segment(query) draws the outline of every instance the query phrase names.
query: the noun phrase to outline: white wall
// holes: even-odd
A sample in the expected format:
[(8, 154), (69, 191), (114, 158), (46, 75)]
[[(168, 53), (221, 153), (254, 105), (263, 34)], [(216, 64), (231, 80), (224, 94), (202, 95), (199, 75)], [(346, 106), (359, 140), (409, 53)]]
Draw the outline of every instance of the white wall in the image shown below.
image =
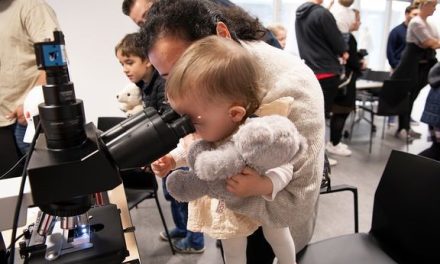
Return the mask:
[(137, 31), (138, 27), (126, 16), (121, 11), (122, 0), (46, 0), (56, 12), (61, 28), (65, 36), (67, 54), (69, 61), (69, 68), (71, 80), (74, 84), (77, 98), (83, 99), (87, 121), (96, 122), (97, 116), (123, 116), (115, 97), (117, 92), (130, 82), (123, 73), (121, 67), (114, 54), (114, 48), (117, 43), (125, 34)]

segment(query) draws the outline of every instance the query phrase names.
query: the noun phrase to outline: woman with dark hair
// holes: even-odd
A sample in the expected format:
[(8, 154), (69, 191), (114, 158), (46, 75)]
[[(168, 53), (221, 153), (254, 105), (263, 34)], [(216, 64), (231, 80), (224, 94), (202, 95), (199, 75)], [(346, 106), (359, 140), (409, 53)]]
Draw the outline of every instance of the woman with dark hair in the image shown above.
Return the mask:
[[(231, 14), (226, 15), (215, 5), (206, 1), (194, 0), (162, 0), (153, 4), (146, 16), (147, 18), (141, 30), (142, 40), (147, 47), (149, 59), (161, 75), (166, 78), (179, 58), (194, 41), (212, 35), (235, 39), (254, 56), (263, 69), (263, 96), (260, 114), (284, 114), (297, 126), (299, 133), (305, 137), (309, 146), (304, 154), (296, 156), (291, 164), (294, 177), (285, 188), (280, 190), (268, 177), (262, 177), (251, 168), (245, 168), (240, 174), (232, 176), (227, 183), (228, 190), (234, 194), (248, 199), (249, 206), (238, 209), (249, 215), (270, 211), (266, 216), (258, 215), (260, 217), (269, 217), (272, 222), (287, 222), (298, 252), (310, 241), (314, 227), (324, 159), (324, 113), (323, 98), (320, 86), (313, 73), (300, 59), (281, 50), (272, 47), (260, 40), (258, 33), (261, 28), (250, 21), (250, 27), (232, 22)], [(260, 243), (249, 243), (247, 259), (248, 263), (273, 263), (273, 253), (267, 248), (259, 250)], [(205, 232), (205, 227), (197, 222), (198, 207), (215, 200), (190, 202), (189, 211), (188, 229)], [(295, 212), (292, 217), (287, 217), (284, 211)], [(250, 16), (241, 10), (243, 20)], [(264, 243), (264, 236), (259, 236), (256, 240)], [(276, 168), (276, 173), (283, 173), (280, 169)], [(209, 225), (209, 231), (216, 228)]]

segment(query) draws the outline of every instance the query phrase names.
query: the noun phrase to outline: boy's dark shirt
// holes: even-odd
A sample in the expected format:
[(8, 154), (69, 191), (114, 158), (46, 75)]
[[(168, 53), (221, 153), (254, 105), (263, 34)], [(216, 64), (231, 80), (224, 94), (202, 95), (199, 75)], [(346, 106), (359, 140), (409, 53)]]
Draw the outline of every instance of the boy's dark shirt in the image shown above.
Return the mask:
[(135, 84), (142, 90), (142, 99), (144, 108), (148, 107), (152, 107), (158, 111), (162, 112), (170, 108), (169, 104), (167, 102), (165, 94), (165, 80), (158, 74), (157, 70), (153, 70), (153, 75), (150, 82), (146, 83), (141, 80)]

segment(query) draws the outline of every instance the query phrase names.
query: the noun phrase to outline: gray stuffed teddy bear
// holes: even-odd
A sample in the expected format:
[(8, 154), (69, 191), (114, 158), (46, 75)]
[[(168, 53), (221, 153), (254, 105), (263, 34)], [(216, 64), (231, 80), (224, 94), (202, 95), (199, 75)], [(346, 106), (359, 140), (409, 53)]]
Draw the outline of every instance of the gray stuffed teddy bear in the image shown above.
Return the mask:
[(292, 122), (284, 116), (273, 115), (248, 119), (229, 140), (217, 147), (212, 143), (202, 140), (194, 142), (190, 147), (187, 158), (190, 169), (189, 171), (177, 170), (171, 173), (167, 178), (166, 185), (169, 192), (176, 200), (188, 202), (207, 195), (213, 198), (225, 200), (227, 207), (230, 202), (235, 208), (246, 199), (235, 196), (226, 190), (226, 179), (241, 172), (247, 166), (256, 170), (260, 175), (264, 175), (266, 171), (291, 162), (296, 154), (305, 151), (307, 146), (305, 138), (301, 136)]

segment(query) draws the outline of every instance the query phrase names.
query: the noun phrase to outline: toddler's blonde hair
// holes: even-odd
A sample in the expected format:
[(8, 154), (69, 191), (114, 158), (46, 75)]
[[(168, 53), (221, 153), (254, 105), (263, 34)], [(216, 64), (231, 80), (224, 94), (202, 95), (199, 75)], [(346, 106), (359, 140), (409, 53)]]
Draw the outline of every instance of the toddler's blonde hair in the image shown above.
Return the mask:
[(215, 102), (220, 99), (225, 99), (245, 107), (247, 116), (252, 114), (259, 108), (261, 94), (260, 75), (261, 71), (258, 63), (255, 58), (244, 48), (238, 43), (230, 39), (223, 38), (216, 36), (210, 36), (194, 42), (184, 53), (174, 66), (170, 74), (166, 84), (166, 91), (168, 98), (175, 100), (181, 98), (189, 98), (200, 97), (205, 98), (210, 102)]

